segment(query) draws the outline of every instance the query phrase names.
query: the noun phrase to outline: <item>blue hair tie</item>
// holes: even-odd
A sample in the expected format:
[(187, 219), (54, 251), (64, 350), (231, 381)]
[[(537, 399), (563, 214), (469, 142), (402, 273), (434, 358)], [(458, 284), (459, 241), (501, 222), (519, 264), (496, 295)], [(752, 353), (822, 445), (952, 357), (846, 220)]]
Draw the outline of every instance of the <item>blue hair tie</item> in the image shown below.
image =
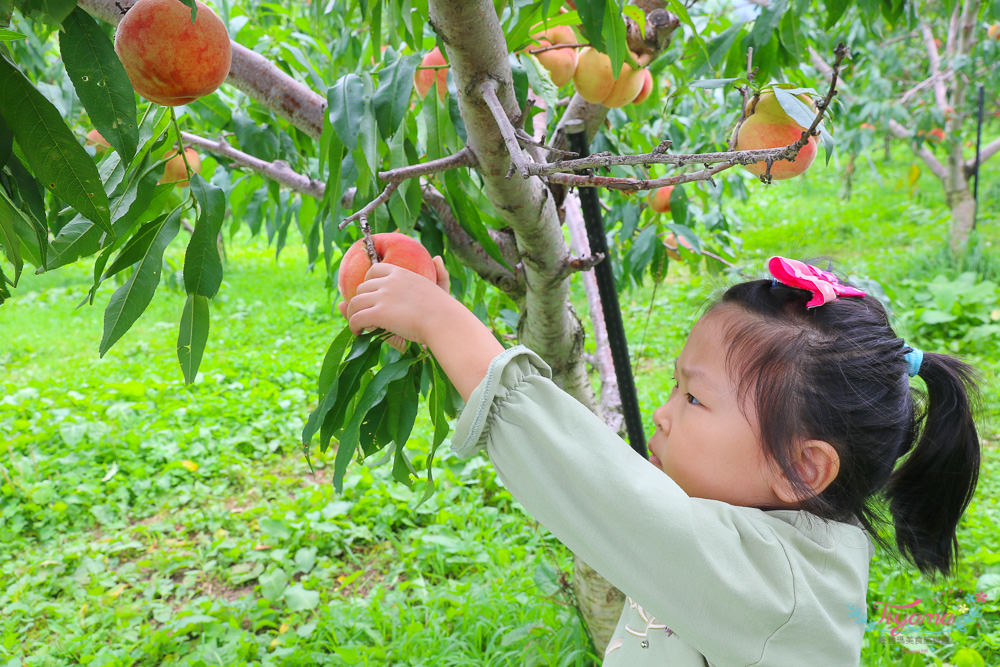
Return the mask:
[(905, 354), (904, 358), (908, 364), (908, 375), (911, 377), (918, 375), (923, 362), (924, 354), (922, 350), (911, 346), (910, 351)]

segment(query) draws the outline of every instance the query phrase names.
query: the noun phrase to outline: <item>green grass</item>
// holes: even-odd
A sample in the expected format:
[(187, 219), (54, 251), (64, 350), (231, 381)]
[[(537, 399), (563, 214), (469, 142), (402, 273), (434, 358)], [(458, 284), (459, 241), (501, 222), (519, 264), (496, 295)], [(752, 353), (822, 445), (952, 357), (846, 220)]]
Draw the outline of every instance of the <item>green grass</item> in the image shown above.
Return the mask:
[[(175, 356), (176, 330), (184, 298), (169, 273), (145, 316), (102, 360), (97, 357), (102, 309), (112, 289), (103, 289), (95, 307), (76, 308), (90, 284), (88, 266), (23, 279), (14, 299), (0, 308), (0, 364), (3, 368), (0, 424), (0, 663), (11, 665), (220, 665), (263, 664), (574, 665), (592, 661), (585, 632), (564, 590), (573, 556), (522, 512), (483, 459), (459, 460), (442, 449), (435, 462), (436, 493), (416, 508), (421, 488), (409, 489), (392, 482), (388, 466), (351, 466), (342, 495), (332, 491), (327, 457), (313, 451), (316, 475), (310, 473), (298, 444), (324, 349), (341, 325), (319, 273), (306, 274), (303, 253), (291, 247), (275, 263), (272, 251), (255, 241), (230, 244), (225, 283), (213, 304), (211, 338), (197, 383), (184, 386)], [(806, 178), (753, 189), (753, 199), (738, 207), (746, 249), (739, 263), (754, 272), (769, 254), (832, 258), (852, 273), (879, 281), (904, 323), (924, 280), (948, 270), (936, 252), (944, 244), (946, 219), (939, 194), (924, 176), (914, 194), (898, 185), (907, 164), (884, 167), (880, 179), (859, 178), (851, 201), (841, 201), (834, 170), (811, 170)], [(988, 602), (975, 605), (983, 616), (963, 630), (924, 626), (930, 654), (912, 653), (877, 630), (869, 631), (863, 661), (875, 665), (955, 661), (958, 650), (975, 649), (990, 665), (1000, 662), (997, 594), (1000, 564), (997, 524), (1000, 411), (998, 347), (995, 340), (970, 357), (984, 375), (983, 432), (987, 454), (979, 491), (961, 527), (962, 559), (954, 578), (930, 582), (884, 553), (873, 564), (869, 601), (904, 604), (921, 597), (927, 611), (959, 610), (963, 592), (992, 587)], [(628, 291), (622, 299), (646, 417), (669, 390), (669, 367), (701, 305), (723, 282), (674, 264), (667, 284)], [(998, 188), (987, 188), (982, 242), (997, 245)], [(421, 415), (410, 443), (418, 463), (429, 436), (429, 424)], [(946, 332), (915, 343), (931, 348)], [(996, 170), (984, 175), (984, 183), (998, 183)]]

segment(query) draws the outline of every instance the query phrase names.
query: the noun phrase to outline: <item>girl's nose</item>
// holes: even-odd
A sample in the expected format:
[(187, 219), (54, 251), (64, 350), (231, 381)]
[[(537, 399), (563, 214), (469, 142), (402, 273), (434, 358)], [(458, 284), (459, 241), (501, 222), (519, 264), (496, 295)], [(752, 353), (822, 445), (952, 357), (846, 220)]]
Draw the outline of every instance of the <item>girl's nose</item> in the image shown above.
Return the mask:
[(653, 414), (654, 424), (656, 428), (665, 434), (669, 433), (670, 421), (667, 402), (656, 409)]

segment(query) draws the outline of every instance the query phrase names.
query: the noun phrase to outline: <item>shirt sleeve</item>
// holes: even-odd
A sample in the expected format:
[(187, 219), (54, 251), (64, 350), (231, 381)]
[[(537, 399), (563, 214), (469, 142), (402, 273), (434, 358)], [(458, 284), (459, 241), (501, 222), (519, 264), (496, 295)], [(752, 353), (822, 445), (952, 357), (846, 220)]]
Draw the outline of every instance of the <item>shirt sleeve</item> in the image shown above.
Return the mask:
[[(769, 520), (764, 511), (690, 497), (666, 475), (634, 451), (587, 408), (552, 383), (549, 367), (532, 351), (520, 345), (498, 355), (457, 421), (453, 441), (454, 450), (465, 457), (485, 448), (504, 484), (530, 513), (568, 547), (622, 591), (640, 603), (714, 664), (752, 665), (765, 659), (768, 641), (787, 627), (799, 603), (820, 607), (808, 613), (815, 632), (838, 632), (839, 610), (834, 610), (832, 619), (822, 618), (822, 592), (803, 590), (803, 558), (809, 560), (809, 577), (824, 580), (824, 587), (860, 587), (862, 601), (865, 587), (854, 568), (839, 568), (835, 545), (800, 539), (801, 533), (787, 521)], [(856, 643), (857, 632), (848, 627), (849, 643)], [(818, 553), (800, 554), (814, 548)]]

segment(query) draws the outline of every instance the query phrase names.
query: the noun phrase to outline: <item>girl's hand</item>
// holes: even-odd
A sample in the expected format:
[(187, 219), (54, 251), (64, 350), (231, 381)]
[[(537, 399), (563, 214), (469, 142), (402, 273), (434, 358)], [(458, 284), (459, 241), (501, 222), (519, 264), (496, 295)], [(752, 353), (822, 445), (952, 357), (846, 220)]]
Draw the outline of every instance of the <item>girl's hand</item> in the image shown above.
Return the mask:
[(428, 347), (465, 401), (483, 379), (493, 358), (505, 350), (491, 331), (466, 307), (448, 293), (448, 276), (440, 257), (434, 257), (437, 270), (437, 284), (402, 267), (381, 263), (373, 266), (349, 303), (341, 305), (341, 310), (348, 319), (351, 330), (356, 334), (368, 329), (381, 328)]
[(343, 301), (338, 307), (348, 320), (351, 330), (357, 335), (366, 330), (381, 328), (398, 335), (389, 341), (393, 346), (401, 349), (405, 345), (400, 338), (423, 344), (428, 343), (423, 325), (427, 324), (428, 315), (458, 303), (448, 295), (449, 278), (441, 257), (432, 258), (438, 274), (436, 284), (417, 274), (401, 267), (382, 262), (372, 266), (359, 286), (356, 295), (349, 303)]

